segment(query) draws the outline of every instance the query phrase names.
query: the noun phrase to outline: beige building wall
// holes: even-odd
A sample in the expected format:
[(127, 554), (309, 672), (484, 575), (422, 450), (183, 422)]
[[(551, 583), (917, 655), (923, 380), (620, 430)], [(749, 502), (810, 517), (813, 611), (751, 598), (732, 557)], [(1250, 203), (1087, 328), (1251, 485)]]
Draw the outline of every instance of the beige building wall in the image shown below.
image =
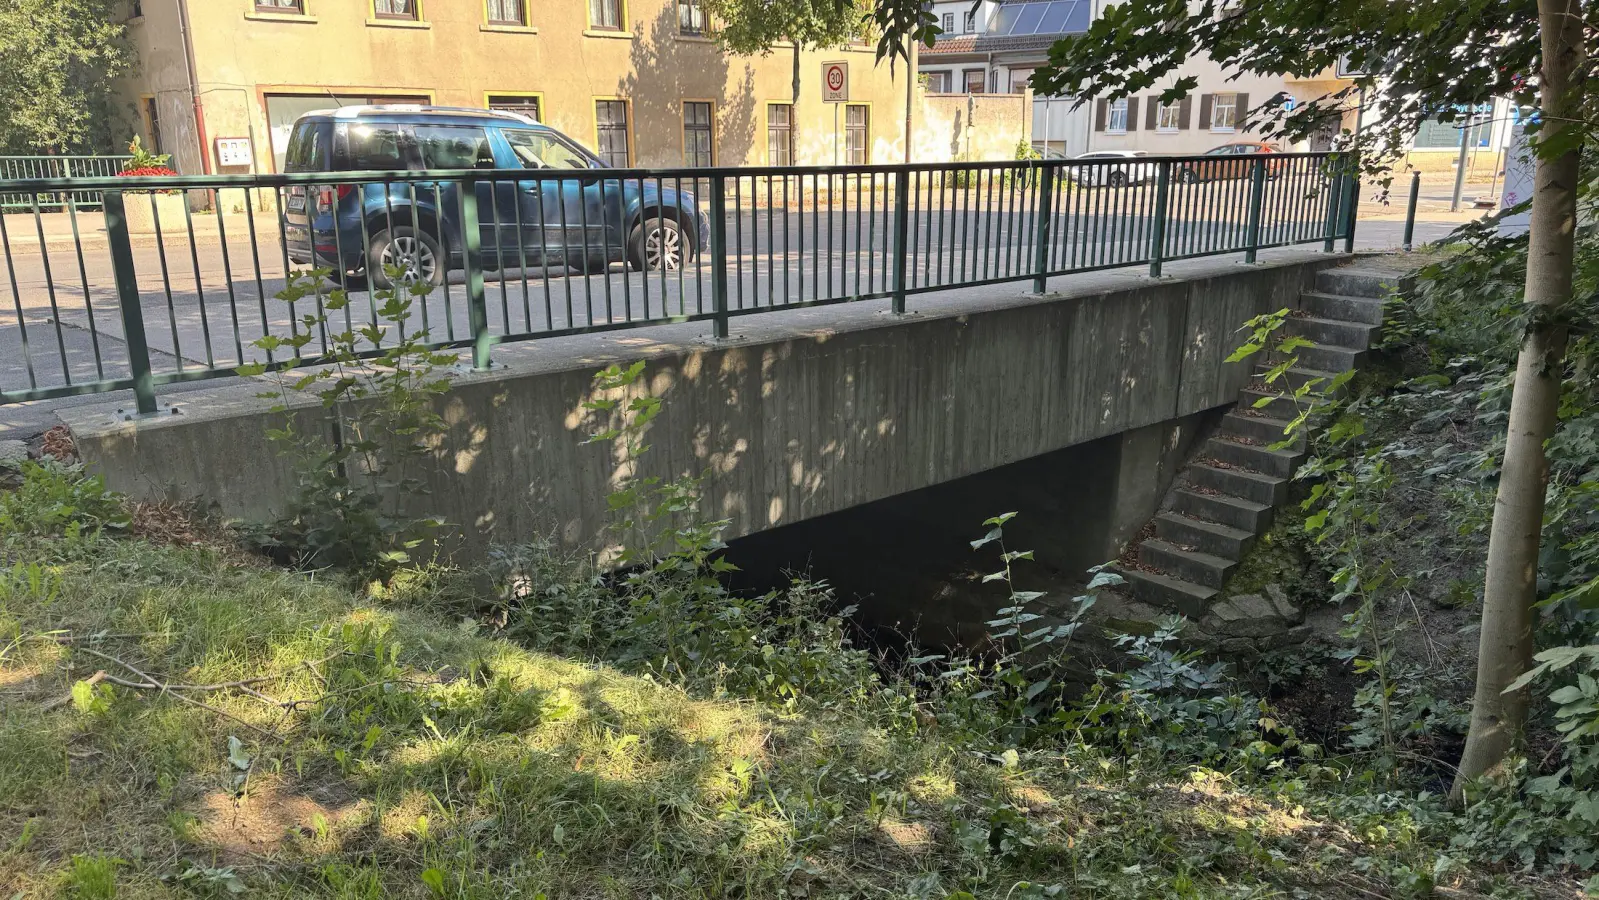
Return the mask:
[(913, 161), (918, 163), (961, 161), (995, 161), (1015, 159), (1018, 143), (1030, 143), (1032, 106), (1031, 93), (1005, 94), (930, 94), (919, 87), (917, 112), (913, 124)]
[[(372, 0), (304, 0), (304, 15), (258, 12), (254, 0), (187, 0), (211, 172), (245, 173), (253, 167), (217, 168), (215, 154), (217, 138), (251, 138), (256, 172), (273, 172), (272, 131), (276, 124), (281, 144), (289, 109), (333, 106), (375, 98), (412, 99), (443, 105), (483, 108), (489, 95), (523, 95), (539, 98), (542, 120), (592, 148), (596, 147), (596, 99), (620, 99), (628, 103), (631, 158), (636, 166), (671, 167), (683, 165), (683, 100), (714, 103), (716, 165), (766, 165), (768, 105), (791, 102), (792, 50), (781, 46), (768, 56), (732, 57), (707, 38), (679, 34), (676, 0), (622, 0), (624, 30), (607, 32), (589, 28), (587, 0), (528, 2), (527, 27), (490, 26), (483, 0), (421, 0), (419, 22), (396, 22), (374, 18)], [(871, 163), (901, 162), (904, 145), (905, 80), (916, 67), (875, 65), (873, 47), (863, 46), (801, 55), (801, 92), (793, 127), (796, 164), (826, 164), (834, 162), (834, 109), (821, 101), (821, 63), (841, 59), (849, 64), (850, 102), (868, 108)], [(199, 172), (177, 0), (143, 0), (144, 16), (129, 25), (144, 67), (126, 88), (130, 102), (157, 97), (164, 146), (184, 173)], [(269, 99), (300, 94), (299, 101), (274, 100), (278, 122), (268, 120)], [(842, 148), (845, 115), (839, 110), (837, 140)]]

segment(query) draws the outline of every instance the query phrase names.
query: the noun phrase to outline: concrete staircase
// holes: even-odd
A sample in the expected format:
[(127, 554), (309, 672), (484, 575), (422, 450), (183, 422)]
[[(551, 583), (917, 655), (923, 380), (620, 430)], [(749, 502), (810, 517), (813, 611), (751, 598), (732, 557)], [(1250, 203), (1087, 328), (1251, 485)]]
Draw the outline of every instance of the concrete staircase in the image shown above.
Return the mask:
[(1398, 279), (1392, 271), (1364, 270), (1357, 265), (1320, 271), (1315, 290), (1302, 293), (1299, 310), (1285, 322), (1284, 332), (1310, 339), (1316, 346), (1297, 350), (1298, 365), (1272, 386), (1258, 379), (1240, 392), (1238, 404), (1225, 414), (1216, 432), (1179, 475), (1178, 483), (1136, 547), (1124, 556), (1120, 569), (1135, 599), (1196, 619), (1202, 618), (1258, 537), (1270, 529), (1276, 509), (1287, 502), (1291, 478), (1304, 457), (1304, 436), (1285, 449), (1272, 449), (1285, 439), (1284, 429), (1299, 410), (1290, 392), (1311, 379), (1328, 379), (1358, 366), (1375, 340), (1383, 320), (1382, 299)]

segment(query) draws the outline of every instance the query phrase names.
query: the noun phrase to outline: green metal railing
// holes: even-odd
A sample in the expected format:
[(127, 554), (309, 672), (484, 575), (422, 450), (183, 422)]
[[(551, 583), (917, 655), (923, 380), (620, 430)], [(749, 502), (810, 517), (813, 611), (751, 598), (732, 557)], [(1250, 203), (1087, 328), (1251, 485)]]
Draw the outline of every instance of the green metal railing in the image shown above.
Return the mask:
[[(89, 177), (107, 177), (117, 175), (131, 156), (0, 156), (0, 181), (27, 179), (65, 179)], [(54, 211), (64, 206), (62, 195), (57, 194), (40, 197), (26, 192), (8, 193), (0, 190), (0, 211), (31, 210), (37, 201), (43, 209)], [(101, 196), (98, 191), (73, 192), (72, 198), (78, 210), (91, 210), (99, 207)]]
[[(351, 329), (378, 320), (368, 280), (368, 258), (414, 263), (411, 271), (438, 286), (417, 307), (432, 348), (470, 350), (473, 366), (484, 368), (497, 344), (670, 323), (708, 322), (715, 337), (726, 337), (739, 316), (843, 302), (883, 300), (898, 314), (914, 295), (989, 284), (1028, 283), (1040, 293), (1054, 276), (1132, 266), (1158, 278), (1169, 261), (1234, 254), (1252, 263), (1262, 249), (1302, 244), (1352, 249), (1359, 189), (1347, 158), (1324, 153), (880, 166), (655, 170), (471, 170), (145, 178), (55, 178), (0, 181), (0, 194), (26, 196), (29, 215), (0, 217), (0, 237), (12, 310), (0, 323), (0, 404), (132, 388), (139, 412), (153, 412), (159, 385), (231, 375), (248, 362), (280, 367), (318, 363), (330, 351), (325, 333), (277, 358), (253, 346), (265, 334), (294, 339), (305, 326), (294, 306), (273, 299), (289, 271), (327, 267), (352, 299), (339, 315)], [(45, 196), (64, 196), (73, 231), (49, 235), (39, 208)], [(78, 227), (76, 196), (104, 196), (103, 230)]]

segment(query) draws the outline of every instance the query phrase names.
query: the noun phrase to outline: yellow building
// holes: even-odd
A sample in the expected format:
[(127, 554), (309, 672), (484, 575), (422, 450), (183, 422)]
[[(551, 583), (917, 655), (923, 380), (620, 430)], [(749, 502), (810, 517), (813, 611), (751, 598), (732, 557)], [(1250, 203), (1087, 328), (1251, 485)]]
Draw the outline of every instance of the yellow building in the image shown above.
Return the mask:
[[(781, 45), (766, 57), (732, 57), (705, 36), (698, 0), (134, 0), (128, 29), (141, 61), (140, 72), (126, 84), (127, 99), (137, 107), (148, 144), (174, 156), (175, 169), (188, 174), (279, 172), (294, 118), (310, 110), (378, 101), (515, 109), (556, 127), (612, 161), (642, 167), (903, 162), (906, 79), (916, 66), (876, 66), (871, 45), (801, 55), (800, 101), (792, 101), (792, 49)], [(827, 104), (822, 99), (823, 64), (846, 62), (849, 104)]]

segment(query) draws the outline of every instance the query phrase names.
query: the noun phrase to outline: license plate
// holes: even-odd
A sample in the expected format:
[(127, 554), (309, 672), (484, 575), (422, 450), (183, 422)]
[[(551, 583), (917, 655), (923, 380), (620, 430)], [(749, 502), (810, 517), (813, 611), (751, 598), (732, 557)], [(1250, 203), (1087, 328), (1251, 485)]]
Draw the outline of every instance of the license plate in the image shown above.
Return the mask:
[(296, 190), (291, 190), (288, 195), (288, 208), (290, 211), (303, 212), (306, 204), (306, 199), (304, 189), (298, 189)]

